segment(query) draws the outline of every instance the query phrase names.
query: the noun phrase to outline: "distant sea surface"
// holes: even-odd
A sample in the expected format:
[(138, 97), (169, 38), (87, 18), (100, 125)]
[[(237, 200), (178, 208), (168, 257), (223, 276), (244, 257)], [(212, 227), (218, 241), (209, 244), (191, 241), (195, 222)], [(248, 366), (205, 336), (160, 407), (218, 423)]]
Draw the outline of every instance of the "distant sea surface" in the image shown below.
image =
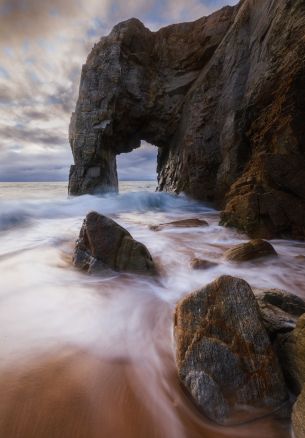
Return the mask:
[[(22, 199), (49, 198), (66, 197), (68, 190), (68, 182), (0, 182), (0, 199)], [(120, 181), (119, 186), (120, 192), (135, 191), (139, 191), (143, 190), (154, 191), (157, 186), (157, 181)]]
[[(203, 438), (245, 437), (250, 438), (289, 438), (289, 425), (269, 418), (235, 428), (221, 428), (210, 422), (199, 413), (179, 386), (175, 367), (172, 331), (172, 316), (176, 302), (183, 296), (225, 274), (244, 278), (254, 287), (282, 288), (305, 297), (305, 272), (303, 259), (297, 256), (305, 255), (305, 243), (279, 240), (271, 242), (279, 254), (278, 258), (257, 263), (231, 264), (223, 259), (223, 252), (235, 244), (246, 241), (247, 237), (233, 230), (219, 226), (219, 213), (208, 205), (194, 201), (184, 196), (155, 192), (156, 182), (126, 181), (120, 183), (120, 193), (97, 196), (68, 197), (66, 183), (0, 183), (0, 393), (0, 436), (4, 438), (101, 438)], [(162, 273), (157, 281), (139, 276), (114, 273), (107, 277), (87, 275), (73, 268), (71, 263), (74, 245), (86, 214), (93, 210), (111, 217), (127, 229), (138, 240), (147, 246)], [(187, 229), (170, 227), (158, 232), (152, 231), (149, 226), (189, 218), (205, 219), (209, 227)], [(192, 258), (202, 258), (216, 263), (215, 267), (203, 271), (193, 270), (190, 265)]]

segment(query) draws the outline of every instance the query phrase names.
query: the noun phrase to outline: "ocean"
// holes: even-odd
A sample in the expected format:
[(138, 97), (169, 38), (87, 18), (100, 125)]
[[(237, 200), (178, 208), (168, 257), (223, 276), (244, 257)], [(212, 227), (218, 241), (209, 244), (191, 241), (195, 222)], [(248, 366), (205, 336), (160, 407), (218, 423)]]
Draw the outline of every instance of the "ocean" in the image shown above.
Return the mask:
[[(219, 428), (202, 417), (179, 386), (175, 369), (172, 330), (172, 317), (175, 304), (183, 296), (225, 274), (242, 277), (254, 288), (282, 288), (305, 298), (305, 278), (304, 261), (299, 256), (305, 256), (305, 242), (277, 240), (271, 242), (279, 254), (278, 258), (255, 263), (231, 264), (223, 259), (223, 252), (233, 245), (247, 240), (246, 236), (218, 225), (219, 213), (210, 206), (191, 200), (184, 196), (155, 192), (156, 182), (120, 182), (120, 194), (68, 198), (66, 183), (0, 183), (0, 391), (0, 436), (7, 438), (122, 437), (126, 438), (241, 437), (278, 438), (290, 436), (288, 424), (267, 419), (235, 428)], [(160, 279), (156, 280), (124, 274), (115, 274), (105, 277), (84, 274), (72, 267), (71, 260), (74, 245), (84, 218), (89, 211), (96, 211), (111, 217), (127, 229), (133, 237), (146, 245), (160, 269)], [(209, 223), (208, 227), (189, 229), (169, 228), (155, 233), (148, 226), (185, 218), (202, 218)], [(189, 264), (195, 256), (218, 263), (215, 267), (202, 271), (193, 270)]]

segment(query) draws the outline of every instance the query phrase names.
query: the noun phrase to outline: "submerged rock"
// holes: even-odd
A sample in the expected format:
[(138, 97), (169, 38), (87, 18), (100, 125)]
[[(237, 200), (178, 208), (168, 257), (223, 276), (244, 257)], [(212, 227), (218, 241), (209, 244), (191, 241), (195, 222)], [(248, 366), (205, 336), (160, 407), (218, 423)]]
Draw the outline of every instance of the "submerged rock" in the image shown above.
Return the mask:
[(135, 18), (116, 25), (108, 36), (101, 38), (91, 51), (82, 70), (78, 101), (71, 119), (69, 137), (75, 164), (71, 168), (68, 191), (73, 195), (118, 189), (116, 156), (139, 147), (142, 139), (158, 147), (158, 189), (186, 194), (202, 201), (214, 201), (223, 209), (222, 223), (239, 228), (254, 237), (292, 236), (298, 238), (305, 238), (305, 168), (304, 164), (305, 112), (305, 66), (302, 61), (305, 55), (305, 0), (243, 0), (233, 7), (225, 7), (209, 16), (192, 22), (168, 26), (153, 33)]
[(212, 268), (218, 266), (218, 264), (217, 263), (206, 260), (195, 258), (191, 261), (191, 267), (195, 270), (204, 270)]
[(192, 228), (199, 227), (208, 226), (208, 225), (207, 221), (199, 219), (193, 218), (192, 219), (188, 219), (180, 220), (162, 224), (149, 226), (151, 227), (149, 228), (154, 231), (159, 231), (166, 228)]
[(91, 212), (85, 218), (74, 252), (73, 264), (80, 269), (90, 272), (103, 272), (107, 269), (111, 269), (115, 271), (154, 275), (156, 270), (153, 260), (147, 248), (141, 243), (133, 239), (129, 232), (111, 219), (95, 212)]
[(248, 261), (264, 257), (273, 256), (277, 256), (276, 252), (272, 245), (268, 242), (264, 240), (260, 239), (256, 239), (248, 242), (237, 245), (230, 249), (224, 252), (224, 256), (226, 260), (239, 262)]
[(235, 424), (265, 415), (280, 407), (287, 399), (287, 393), (281, 369), (261, 319), (256, 299), (249, 285), (243, 280), (224, 275), (207, 286), (187, 296), (177, 304), (175, 313), (174, 332), (176, 344), (176, 361), (180, 380), (203, 412), (210, 418), (220, 424), (226, 425)]

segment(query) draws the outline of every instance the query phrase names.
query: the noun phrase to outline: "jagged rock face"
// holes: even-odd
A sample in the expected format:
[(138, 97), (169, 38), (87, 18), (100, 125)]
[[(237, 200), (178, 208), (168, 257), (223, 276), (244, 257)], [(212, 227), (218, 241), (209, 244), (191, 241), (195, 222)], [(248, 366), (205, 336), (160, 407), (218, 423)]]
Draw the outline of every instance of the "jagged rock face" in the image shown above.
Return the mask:
[[(70, 171), (70, 194), (76, 194), (113, 189), (117, 191), (117, 179), (115, 161), (116, 154), (130, 151), (140, 146), (142, 139), (168, 151), (181, 120), (183, 106), (187, 92), (198, 77), (202, 68), (210, 58), (221, 41), (231, 22), (233, 12), (232, 8), (226, 8), (214, 16), (201, 19), (197, 22), (170, 26), (155, 33), (146, 28), (138, 19), (132, 19), (115, 26), (110, 35), (96, 44), (83, 67), (78, 102), (70, 123), (70, 141), (75, 162)], [(163, 168), (161, 157), (159, 169)]]
[(198, 21), (170, 26), (152, 33), (136, 18), (120, 24), (94, 47), (83, 69), (78, 104), (71, 120), (70, 140), (75, 162), (70, 174), (70, 194), (78, 194), (117, 188), (115, 156), (138, 147), (142, 139), (159, 147), (158, 166), (158, 190), (184, 192), (198, 199), (214, 201), (223, 208), (222, 223), (240, 228), (253, 236), (266, 237), (288, 235), (301, 238), (305, 237), (305, 168), (304, 164), (305, 112), (305, 7), (303, 0), (244, 0), (234, 7), (227, 7)]

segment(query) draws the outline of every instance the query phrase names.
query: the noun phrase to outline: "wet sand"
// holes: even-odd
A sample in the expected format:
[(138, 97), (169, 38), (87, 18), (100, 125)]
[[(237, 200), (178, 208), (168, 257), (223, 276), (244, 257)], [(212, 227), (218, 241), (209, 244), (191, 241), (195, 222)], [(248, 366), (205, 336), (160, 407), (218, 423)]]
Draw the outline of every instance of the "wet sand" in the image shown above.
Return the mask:
[[(124, 290), (124, 295), (117, 292), (116, 299), (124, 303), (118, 314), (108, 317), (107, 325), (100, 328), (98, 343), (94, 343), (94, 348), (82, 349), (69, 345), (37, 355), (10, 369), (2, 371), (0, 381), (0, 436), (7, 438), (149, 438), (229, 438), (289, 438), (289, 423), (270, 417), (233, 428), (217, 426), (202, 415), (180, 386), (175, 366), (172, 333), (172, 322), (173, 306), (152, 295), (142, 295), (136, 292)], [(114, 300), (110, 294), (105, 296), (103, 291), (101, 295), (104, 309), (101, 313), (106, 320), (110, 309), (105, 302)], [(122, 312), (127, 314), (132, 322), (121, 321)], [(117, 329), (117, 334), (113, 338), (113, 333)]]
[[(218, 213), (209, 208), (185, 199), (158, 193), (129, 193), (108, 198), (85, 197), (69, 200), (61, 199), (26, 201), (19, 199), (11, 201), (12, 191), (0, 210), (0, 322), (0, 438), (274, 438), (287, 438), (291, 436), (289, 422), (270, 417), (233, 428), (219, 427), (203, 416), (181, 388), (175, 367), (172, 331), (172, 319), (175, 303), (184, 295), (224, 274), (237, 276), (246, 279), (252, 287), (284, 288), (305, 298), (305, 244), (301, 242), (281, 241), (272, 242), (280, 256), (275, 259), (246, 264), (230, 264), (223, 259), (223, 252), (231, 246), (246, 240), (246, 236), (218, 226)], [(71, 267), (73, 243), (77, 236), (84, 216), (91, 209), (116, 218), (137, 239), (147, 246), (160, 268), (160, 278), (156, 281), (140, 277), (116, 274), (108, 278), (84, 275)], [(189, 229), (168, 229), (157, 232), (150, 230), (149, 226), (187, 218), (196, 218), (208, 221), (209, 227)], [(191, 258), (202, 258), (218, 264), (214, 267), (203, 271), (191, 269)], [(20, 195), (20, 186), (14, 189)]]
[[(47, 358), (36, 358), (22, 369), (2, 373), (0, 384), (1, 397), (0, 408), (0, 436), (7, 438), (146, 438), (223, 438), (227, 437), (270, 438), (289, 438), (289, 425), (285, 422), (269, 418), (233, 428), (223, 428), (213, 425), (198, 412), (180, 388), (171, 362), (166, 375), (160, 376), (157, 382), (155, 376), (150, 376), (149, 369), (145, 369), (145, 364), (136, 365), (123, 357), (110, 360), (104, 360), (85, 351), (74, 351), (70, 348)], [(151, 397), (146, 393), (145, 385), (155, 385), (150, 389)], [(162, 395), (159, 404), (158, 393), (161, 389), (165, 392), (166, 398)]]

